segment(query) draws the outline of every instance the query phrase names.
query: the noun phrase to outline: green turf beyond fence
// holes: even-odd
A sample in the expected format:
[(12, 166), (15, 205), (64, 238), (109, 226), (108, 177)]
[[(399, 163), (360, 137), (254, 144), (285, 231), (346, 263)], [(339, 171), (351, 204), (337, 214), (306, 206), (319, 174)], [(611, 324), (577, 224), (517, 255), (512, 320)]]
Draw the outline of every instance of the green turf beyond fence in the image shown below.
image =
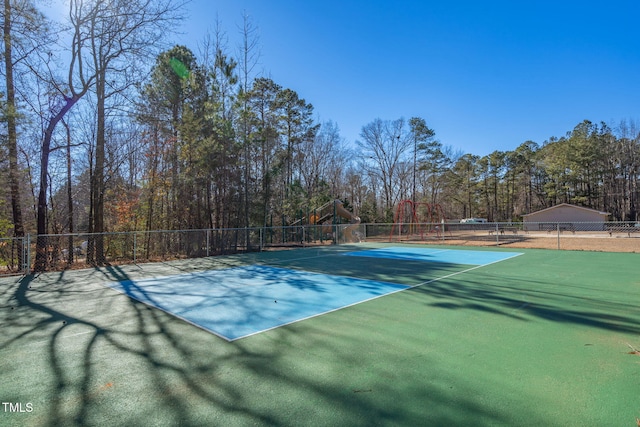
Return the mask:
[[(517, 249), (523, 255), (483, 266), (441, 262), (389, 260), (342, 256), (343, 252), (390, 247), (382, 244), (361, 244), (226, 256), (0, 278), (0, 426), (118, 425), (201, 426), (337, 426), (445, 426), (634, 426), (640, 415), (640, 354), (640, 264), (640, 254)], [(231, 342), (226, 341), (158, 309), (151, 308), (105, 286), (107, 282), (173, 275), (258, 264), (412, 285), (423, 285)], [(512, 251), (504, 248), (481, 248), (477, 251)], [(439, 250), (469, 249), (438, 245)]]

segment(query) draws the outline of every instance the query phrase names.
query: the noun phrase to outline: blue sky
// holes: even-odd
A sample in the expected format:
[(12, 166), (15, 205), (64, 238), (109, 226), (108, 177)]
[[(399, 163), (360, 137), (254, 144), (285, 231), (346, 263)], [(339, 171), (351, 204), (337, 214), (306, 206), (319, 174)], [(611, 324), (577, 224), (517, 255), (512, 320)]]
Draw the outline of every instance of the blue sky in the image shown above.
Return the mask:
[(614, 123), (624, 119), (640, 120), (640, 32), (637, 20), (640, 15), (640, 3), (636, 1), (489, 1), (461, 1), (241, 0), (193, 0), (188, 6), (188, 18), (171, 38), (174, 43), (185, 44), (197, 53), (199, 43), (218, 17), (229, 38), (229, 48), (233, 50), (240, 40), (239, 29), (244, 11), (249, 14), (259, 33), (261, 54), (260, 71), (280, 85), (294, 90), (313, 105), (318, 121), (335, 121), (349, 144), (358, 139), (362, 127), (377, 118), (388, 120), (418, 116), (424, 118), (442, 143), (472, 154), (484, 155), (496, 150), (512, 150), (528, 139), (541, 144), (552, 136), (561, 137), (584, 119)]

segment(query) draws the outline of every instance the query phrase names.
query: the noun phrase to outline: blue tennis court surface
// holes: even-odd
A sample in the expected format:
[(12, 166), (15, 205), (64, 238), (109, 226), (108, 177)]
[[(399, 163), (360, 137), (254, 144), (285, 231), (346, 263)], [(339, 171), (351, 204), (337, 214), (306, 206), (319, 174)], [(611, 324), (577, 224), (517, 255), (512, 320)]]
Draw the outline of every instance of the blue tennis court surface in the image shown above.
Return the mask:
[(512, 252), (482, 251), (421, 248), (397, 247), (377, 249), (350, 252), (343, 254), (349, 256), (377, 258), (396, 259), (445, 263), (473, 265), (485, 265), (504, 260), (520, 255), (522, 253)]
[(388, 294), (408, 288), (408, 286), (390, 283), (257, 265), (146, 279), (111, 282), (109, 286), (139, 301), (163, 310), (228, 340), (233, 340)]

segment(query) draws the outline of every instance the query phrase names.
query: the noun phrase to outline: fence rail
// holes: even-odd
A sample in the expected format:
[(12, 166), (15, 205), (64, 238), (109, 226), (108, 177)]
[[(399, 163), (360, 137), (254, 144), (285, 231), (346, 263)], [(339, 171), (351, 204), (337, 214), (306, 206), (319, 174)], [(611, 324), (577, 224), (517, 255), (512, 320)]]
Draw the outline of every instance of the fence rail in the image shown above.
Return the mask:
[(364, 241), (395, 242), (423, 242), (435, 244), (447, 244), (481, 246), (507, 245), (518, 247), (640, 252), (640, 222), (554, 222), (437, 223), (310, 225), (275, 227), (189, 230), (167, 230), (84, 234), (30, 235), (20, 238), (0, 238), (0, 275), (13, 275), (28, 274), (35, 268), (36, 248), (40, 248), (40, 270), (56, 270), (113, 264), (149, 262), (182, 258), (195, 258), (244, 252), (260, 251), (271, 248), (331, 244), (355, 243)]

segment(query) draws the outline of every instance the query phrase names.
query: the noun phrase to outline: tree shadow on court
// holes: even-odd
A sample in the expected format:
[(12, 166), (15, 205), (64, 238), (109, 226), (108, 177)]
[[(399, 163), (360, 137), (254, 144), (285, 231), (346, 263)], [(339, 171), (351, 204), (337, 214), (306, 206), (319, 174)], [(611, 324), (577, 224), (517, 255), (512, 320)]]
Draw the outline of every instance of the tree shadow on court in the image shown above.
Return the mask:
[[(31, 370), (30, 375), (21, 375), (20, 386), (13, 386), (10, 397), (17, 401), (29, 401), (35, 393), (42, 405), (34, 407), (34, 414), (17, 414), (35, 425), (270, 425), (514, 425), (549, 425), (551, 420), (538, 414), (534, 405), (527, 407), (528, 393), (494, 377), (471, 378), (447, 365), (426, 332), (417, 331), (402, 324), (412, 313), (385, 315), (383, 303), (295, 324), (249, 338), (229, 342), (99, 284), (105, 281), (130, 281), (142, 277), (121, 266), (24, 278), (4, 294), (9, 302), (2, 315), (4, 334), (0, 349), (6, 373), (0, 373), (3, 384), (20, 369)], [(632, 316), (619, 315), (626, 307), (615, 301), (582, 301), (578, 295), (551, 290), (532, 280), (526, 286), (511, 279), (487, 286), (487, 277), (466, 278), (444, 279), (411, 289), (407, 295), (420, 297), (417, 305), (491, 313), (524, 322), (537, 318), (625, 332), (640, 331)], [(391, 281), (400, 277), (414, 285), (458, 270), (451, 266), (398, 263), (350, 266), (349, 260), (293, 261), (291, 267), (349, 276)], [(497, 400), (492, 401), (482, 394), (485, 388), (499, 389), (506, 400), (519, 396), (517, 414)], [(261, 317), (261, 307), (248, 307), (248, 311)], [(185, 264), (180, 264), (179, 272), (193, 271)], [(15, 354), (28, 358), (8, 360)]]
[(542, 319), (553, 322), (568, 323), (617, 332), (636, 334), (640, 333), (640, 319), (633, 315), (636, 311), (636, 305), (629, 302), (621, 301), (614, 291), (608, 296), (587, 296), (597, 291), (592, 288), (559, 283), (554, 285), (543, 281), (519, 277), (498, 279), (475, 274), (444, 279), (414, 288), (410, 291), (432, 297), (426, 304), (435, 307), (457, 310), (468, 310), (488, 312), (523, 321), (531, 321), (535, 319)]
[[(218, 395), (202, 387), (199, 378), (200, 374), (216, 368), (206, 364), (195, 355), (192, 342), (187, 346), (183, 344), (188, 341), (174, 329), (194, 328), (164, 313), (119, 295), (110, 289), (97, 286), (80, 286), (84, 289), (74, 289), (72, 282), (66, 283), (62, 272), (54, 282), (35, 286), (35, 276), (24, 277), (17, 286), (9, 302), (11, 313), (3, 322), (4, 331), (11, 331), (10, 336), (0, 344), (0, 353), (27, 346), (39, 347), (24, 364), (14, 359), (15, 370), (26, 369), (31, 370), (30, 381), (24, 381), (24, 395), (19, 401), (41, 401), (41, 406), (35, 405), (33, 415), (39, 419), (42, 426), (113, 424), (107, 420), (121, 419), (120, 425), (148, 425), (155, 417), (161, 424), (174, 425), (192, 417), (192, 398), (197, 397), (229, 412), (237, 411), (236, 405), (220, 399)], [(243, 412), (255, 422), (270, 424), (272, 420), (250, 412), (252, 408), (243, 408)], [(107, 273), (115, 280), (127, 280), (127, 274), (115, 266)], [(235, 354), (221, 354), (216, 363), (223, 363)], [(130, 412), (131, 417), (120, 417), (122, 408)], [(164, 412), (168, 419), (157, 419), (156, 412)], [(225, 394), (233, 395), (233, 389), (229, 388)], [(139, 369), (129, 370), (131, 364)], [(125, 394), (117, 397), (122, 388)], [(137, 380), (144, 384), (131, 384)], [(128, 379), (126, 370), (133, 376)], [(36, 399), (33, 394), (43, 394)], [(100, 409), (103, 404), (108, 410)], [(126, 372), (112, 372), (113, 369)]]
[[(33, 414), (16, 414), (34, 425), (270, 425), (416, 425), (420, 424), (447, 425), (474, 422), (478, 424), (506, 424), (509, 417), (475, 399), (473, 390), (462, 377), (443, 372), (439, 383), (428, 379), (428, 370), (416, 378), (416, 362), (433, 367), (433, 362), (423, 355), (410, 335), (395, 338), (391, 347), (384, 336), (372, 335), (368, 325), (355, 323), (332, 330), (299, 324), (277, 330), (253, 340), (241, 340), (229, 343), (165, 313), (126, 297), (95, 283), (106, 279), (117, 281), (132, 280), (130, 273), (119, 267), (109, 267), (80, 273), (25, 277), (13, 287), (2, 317), (5, 336), (0, 344), (0, 356), (29, 354), (25, 360), (5, 358), (4, 367), (11, 363), (12, 371), (27, 370), (9, 397), (17, 401), (36, 401)], [(1, 381), (11, 381), (6, 370)]]

